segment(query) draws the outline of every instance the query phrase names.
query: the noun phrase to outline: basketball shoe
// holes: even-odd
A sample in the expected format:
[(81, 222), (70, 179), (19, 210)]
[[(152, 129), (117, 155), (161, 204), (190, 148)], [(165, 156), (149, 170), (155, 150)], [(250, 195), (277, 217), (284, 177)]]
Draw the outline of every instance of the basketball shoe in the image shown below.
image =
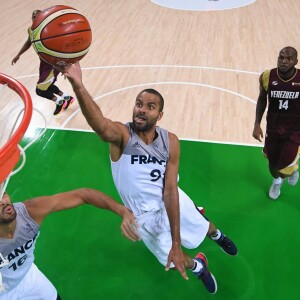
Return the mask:
[(214, 241), (220, 246), (223, 251), (229, 255), (233, 256), (237, 255), (238, 251), (237, 248), (233, 242), (226, 236), (222, 233), (221, 232), (221, 237), (217, 240)]
[(298, 170), (295, 170), (292, 174), (292, 175), (288, 177), (288, 181), (289, 185), (293, 186), (297, 184), (299, 178), (299, 174)]
[(198, 272), (200, 273), (194, 273), (198, 278), (198, 279), (202, 281), (205, 287), (208, 291), (209, 293), (214, 294), (217, 292), (217, 283), (215, 278), (212, 273), (208, 270), (208, 262), (206, 256), (202, 253), (198, 253), (196, 257), (195, 256), (195, 260), (201, 264), (203, 268)]
[(277, 184), (276, 179), (274, 179), (269, 191), (269, 196), (272, 200), (276, 200), (279, 196), (281, 192), (280, 193), (280, 189), (284, 181), (282, 178), (280, 183), (278, 183)]
[(73, 103), (75, 99), (73, 97), (69, 96), (68, 96), (64, 98), (67, 103), (64, 109), (65, 110), (67, 110), (69, 106)]
[(54, 115), (59, 115), (57, 114), (61, 113), (62, 110), (65, 109), (66, 105), (67, 105), (67, 101), (66, 100), (62, 100), (62, 103), (60, 104), (56, 104), (56, 108), (53, 114)]

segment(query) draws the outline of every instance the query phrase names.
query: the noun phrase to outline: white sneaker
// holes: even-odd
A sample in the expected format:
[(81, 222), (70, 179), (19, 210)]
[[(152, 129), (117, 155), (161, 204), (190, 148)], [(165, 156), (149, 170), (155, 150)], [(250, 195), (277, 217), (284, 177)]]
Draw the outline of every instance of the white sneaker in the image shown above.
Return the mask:
[(299, 174), (298, 170), (297, 170), (293, 172), (291, 176), (288, 177), (288, 181), (289, 185), (293, 186), (297, 184), (299, 178)]
[(278, 184), (275, 183), (275, 179), (274, 179), (270, 189), (269, 192), (269, 197), (274, 200), (275, 200), (279, 197), (280, 193), (280, 189), (284, 181), (282, 179), (282, 182)]

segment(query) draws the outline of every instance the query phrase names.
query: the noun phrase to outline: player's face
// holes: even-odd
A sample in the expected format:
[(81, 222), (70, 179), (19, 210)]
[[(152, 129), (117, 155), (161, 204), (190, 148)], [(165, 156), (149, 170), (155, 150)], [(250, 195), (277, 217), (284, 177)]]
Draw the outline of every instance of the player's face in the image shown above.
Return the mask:
[(5, 193), (0, 201), (0, 224), (8, 224), (12, 222), (16, 219), (16, 212), (12, 204), (11, 203), (10, 197)]
[(283, 74), (287, 74), (293, 70), (298, 61), (296, 56), (293, 50), (288, 48), (285, 48), (280, 51), (277, 64), (279, 72), (279, 73)]
[(159, 105), (160, 101), (158, 96), (147, 92), (143, 92), (138, 95), (136, 99), (135, 105), (133, 111), (133, 124), (135, 129), (141, 132), (145, 132), (151, 129), (156, 126), (157, 121), (161, 119), (163, 113), (159, 111)]

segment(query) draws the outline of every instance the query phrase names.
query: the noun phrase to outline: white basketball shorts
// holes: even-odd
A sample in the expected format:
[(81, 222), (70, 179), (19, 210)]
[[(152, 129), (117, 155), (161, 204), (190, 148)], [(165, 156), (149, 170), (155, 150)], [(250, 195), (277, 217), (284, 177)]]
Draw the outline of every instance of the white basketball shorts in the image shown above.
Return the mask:
[(28, 272), (22, 281), (18, 284), (16, 288), (5, 294), (0, 296), (0, 300), (57, 300), (57, 292), (54, 286), (38, 268), (34, 263), (32, 265)]
[[(144, 213), (136, 218), (139, 225), (138, 232), (141, 238), (147, 247), (157, 258), (161, 264), (166, 265), (168, 257), (172, 244), (172, 240), (169, 221), (165, 207), (157, 211)], [(209, 223), (196, 208), (191, 199), (180, 189), (178, 189), (179, 193), (180, 211), (180, 233), (182, 246), (189, 249), (197, 248), (205, 238), (209, 228)], [(173, 263), (170, 267), (174, 267)]]

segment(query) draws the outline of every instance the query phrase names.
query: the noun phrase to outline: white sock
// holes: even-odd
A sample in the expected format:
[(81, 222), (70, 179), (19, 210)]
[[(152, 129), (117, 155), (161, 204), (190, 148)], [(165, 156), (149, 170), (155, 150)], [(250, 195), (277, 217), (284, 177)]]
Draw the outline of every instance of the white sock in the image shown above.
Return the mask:
[(54, 102), (58, 105), (62, 105), (64, 103), (64, 99), (62, 98), (56, 98), (58, 99)]
[(60, 97), (64, 98), (69, 97), (69, 95), (63, 92), (63, 95)]
[(275, 179), (275, 177), (273, 181), (275, 184), (281, 184), (283, 180), (280, 176), (279, 178)]
[(194, 273), (198, 274), (203, 268), (202, 264), (196, 260), (194, 259), (193, 258), (194, 262), (194, 267), (191, 269), (193, 273)]
[(219, 240), (222, 234), (219, 229), (217, 229), (217, 233), (213, 235), (211, 235), (212, 240)]

